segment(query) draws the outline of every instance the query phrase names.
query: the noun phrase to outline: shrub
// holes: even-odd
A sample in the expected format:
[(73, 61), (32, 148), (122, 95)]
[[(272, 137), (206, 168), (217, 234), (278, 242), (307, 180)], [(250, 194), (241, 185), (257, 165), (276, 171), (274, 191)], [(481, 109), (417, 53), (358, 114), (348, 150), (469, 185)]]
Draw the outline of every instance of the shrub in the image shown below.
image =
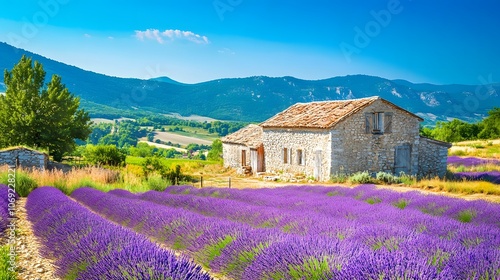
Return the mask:
[(115, 146), (113, 145), (98, 145), (96, 146), (92, 145), (88, 145), (84, 153), (84, 156), (89, 163), (96, 165), (102, 165), (121, 166), (125, 161), (126, 155)]
[(331, 182), (334, 183), (344, 183), (348, 180), (348, 176), (344, 173), (337, 173), (333, 175), (332, 175), (330, 179)]
[(10, 249), (9, 245), (4, 245), (0, 247), (0, 279), (5, 280), (13, 280), (17, 279), (16, 275), (15, 271), (8, 270), (11, 266), (10, 262), (9, 264), (10, 258), (10, 254), (9, 256)]
[(405, 185), (415, 185), (417, 181), (416, 178), (416, 177), (402, 173), (401, 173), (399, 177), (400, 182)]
[(361, 172), (357, 172), (353, 174), (349, 177), (349, 181), (352, 183), (361, 184), (372, 183), (373, 181), (373, 179), (368, 172), (369, 171), (365, 171)]
[[(23, 197), (27, 197), (31, 191), (35, 189), (38, 185), (36, 181), (24, 172), (20, 170), (16, 171), (15, 179), (16, 177), (15, 184), (15, 189), (19, 196)], [(8, 179), (8, 173), (6, 172), (1, 174), (0, 179), (0, 183), (5, 184), (9, 184)]]
[(401, 179), (398, 177), (392, 174), (384, 172), (379, 172), (376, 174), (376, 178), (377, 180), (387, 184), (396, 184), (401, 183)]
[(164, 191), (167, 187), (168, 186), (172, 184), (167, 180), (163, 178), (160, 174), (152, 174), (148, 176), (146, 183), (149, 189), (151, 190), (160, 191)]

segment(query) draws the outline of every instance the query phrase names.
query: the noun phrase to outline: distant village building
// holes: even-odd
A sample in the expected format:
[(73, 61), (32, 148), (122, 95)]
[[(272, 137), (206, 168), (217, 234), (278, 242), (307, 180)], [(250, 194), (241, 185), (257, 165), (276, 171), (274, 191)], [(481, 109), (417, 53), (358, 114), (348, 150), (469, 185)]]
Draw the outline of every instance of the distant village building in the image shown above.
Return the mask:
[(47, 168), (48, 160), (48, 155), (42, 152), (28, 148), (19, 146), (21, 147), (12, 147), (0, 150), (0, 165), (6, 165), (18, 167), (21, 166), (27, 168), (33, 168), (33, 167), (44, 170)]
[(348, 100), (298, 103), (258, 125), (250, 125), (234, 133), (222, 138), (224, 166), (238, 168), (254, 174), (259, 172), (301, 174), (314, 177), (316, 180), (325, 181), (335, 174), (350, 174), (360, 171), (368, 171), (372, 173), (383, 171), (398, 175), (402, 172), (420, 177), (433, 176), (443, 177), (446, 172), (447, 151), (451, 144), (427, 138), (419, 135), (419, 123), (424, 120), (418, 116), (379, 97)]

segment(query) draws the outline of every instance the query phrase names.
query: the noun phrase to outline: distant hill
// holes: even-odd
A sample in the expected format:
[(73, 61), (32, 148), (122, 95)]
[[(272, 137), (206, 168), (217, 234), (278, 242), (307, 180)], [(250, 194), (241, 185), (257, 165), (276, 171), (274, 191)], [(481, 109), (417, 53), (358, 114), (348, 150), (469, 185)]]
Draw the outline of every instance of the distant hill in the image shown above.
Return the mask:
[(183, 84), (166, 77), (147, 80), (112, 77), (84, 70), (68, 65), (16, 48), (4, 43), (0, 43), (0, 69), (11, 69), (19, 60), (21, 56), (25, 54), (42, 63), (49, 77), (55, 73), (59, 74), (70, 91), (81, 97), (83, 107), (88, 108), (94, 116), (111, 112), (118, 114), (129, 111), (146, 111), (160, 113), (176, 113), (184, 116), (195, 115), (210, 117), (216, 119), (260, 122), (268, 118), (297, 102), (304, 102), (358, 98), (377, 95), (423, 117), (429, 123), (450, 118), (458, 118), (468, 121), (475, 121), (485, 116), (488, 110), (495, 106), (500, 107), (500, 84), (483, 86), (416, 84), (402, 80), (390, 80), (378, 77), (362, 75), (353, 75), (313, 81), (299, 79), (292, 77), (269, 77), (261, 76), (242, 78), (221, 79), (195, 84)]
[(167, 83), (180, 85), (183, 84), (183, 83), (176, 81), (168, 77), (155, 77), (157, 78), (152, 78), (148, 80), (151, 81), (155, 81)]

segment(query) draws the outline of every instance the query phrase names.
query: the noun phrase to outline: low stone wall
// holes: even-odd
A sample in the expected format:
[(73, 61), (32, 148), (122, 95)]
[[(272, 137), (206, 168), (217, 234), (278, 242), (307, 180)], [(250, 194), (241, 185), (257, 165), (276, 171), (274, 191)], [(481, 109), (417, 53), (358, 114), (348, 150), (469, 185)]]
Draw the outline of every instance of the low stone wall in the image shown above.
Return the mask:
[(441, 178), (445, 176), (447, 168), (447, 157), (448, 149), (451, 145), (443, 142), (421, 137), (419, 143), (418, 166), (418, 177), (422, 178), (424, 177), (428, 177), (432, 178), (437, 176)]
[(46, 154), (42, 153), (32, 150), (24, 148), (0, 151), (0, 165), (4, 165), (6, 164), (10, 166), (14, 166), (18, 165), (26, 168), (31, 168), (35, 167), (43, 170), (47, 168), (48, 158)]

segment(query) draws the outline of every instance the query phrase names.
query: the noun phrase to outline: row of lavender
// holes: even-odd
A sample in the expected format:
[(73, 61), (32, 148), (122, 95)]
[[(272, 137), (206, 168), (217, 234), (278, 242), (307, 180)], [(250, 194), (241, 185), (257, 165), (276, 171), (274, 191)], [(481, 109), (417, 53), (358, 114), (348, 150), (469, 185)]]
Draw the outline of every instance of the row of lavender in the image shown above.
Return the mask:
[[(244, 222), (254, 220), (253, 225), (264, 223), (277, 219), (276, 215), (272, 217), (268, 216), (275, 212), (281, 215), (284, 210), (293, 210), (299, 213), (334, 216), (358, 216), (355, 212), (366, 213), (371, 206), (366, 204), (378, 204), (385, 206), (416, 210), (426, 214), (468, 222), (478, 225), (500, 226), (500, 206), (482, 200), (470, 201), (435, 195), (424, 195), (416, 191), (404, 193), (378, 189), (373, 185), (361, 185), (355, 188), (335, 187), (301, 186), (291, 186), (274, 189), (244, 190), (211, 188), (198, 189), (191, 186), (172, 186), (167, 188), (162, 195), (155, 192), (148, 192), (139, 196), (131, 195), (139, 198), (176, 207), (182, 207), (202, 213), (213, 215), (220, 213), (226, 218), (237, 219)], [(332, 204), (332, 198), (338, 196), (365, 202), (358, 207), (344, 207), (339, 203)], [(256, 206), (276, 209), (273, 211), (259, 210)], [(251, 215), (238, 218), (231, 215), (244, 215), (245, 212)], [(224, 198), (225, 202), (222, 206), (218, 198)], [(469, 216), (469, 220), (465, 221), (465, 216)], [(115, 194), (124, 192), (117, 190)]]
[(173, 252), (160, 248), (145, 237), (111, 222), (92, 212), (78, 203), (73, 201), (59, 190), (52, 187), (42, 187), (34, 190), (28, 197), (26, 207), (29, 219), (33, 224), (34, 234), (43, 242), (42, 255), (55, 260), (58, 276), (67, 279), (211, 279), (208, 275), (201, 271), (201, 267), (184, 258), (176, 258)]
[[(500, 165), (500, 160), (494, 159), (486, 159), (471, 157), (467, 157), (449, 156), (447, 161), (448, 165), (456, 166), (456, 167), (460, 166), (469, 167), (473, 166), (490, 165)], [(485, 171), (483, 172), (458, 172), (454, 174), (457, 179), (477, 181), (479, 180), (486, 181), (496, 184), (500, 184), (500, 171)]]
[(15, 202), (18, 196), (15, 192), (6, 185), (0, 184), (0, 234), (2, 234), (7, 228), (10, 221), (9, 219), (13, 217), (10, 214), (8, 210), (14, 208)]
[[(348, 279), (392, 278), (413, 279), (473, 279), (482, 277), (487, 279), (500, 277), (500, 244), (499, 207), (486, 203), (482, 204), (466, 203), (446, 198), (421, 196), (415, 193), (404, 194), (377, 190), (370, 186), (363, 186), (355, 189), (314, 187), (289, 187), (277, 189), (245, 190), (215, 189), (197, 189), (189, 187), (169, 187), (165, 193), (151, 192), (139, 195), (117, 190), (106, 194), (90, 189), (79, 189), (73, 193), (73, 197), (106, 217), (185, 252), (207, 267), (236, 279), (259, 279), (263, 278), (284, 279), (321, 279), (325, 278)], [(461, 215), (469, 218), (459, 222)]]

